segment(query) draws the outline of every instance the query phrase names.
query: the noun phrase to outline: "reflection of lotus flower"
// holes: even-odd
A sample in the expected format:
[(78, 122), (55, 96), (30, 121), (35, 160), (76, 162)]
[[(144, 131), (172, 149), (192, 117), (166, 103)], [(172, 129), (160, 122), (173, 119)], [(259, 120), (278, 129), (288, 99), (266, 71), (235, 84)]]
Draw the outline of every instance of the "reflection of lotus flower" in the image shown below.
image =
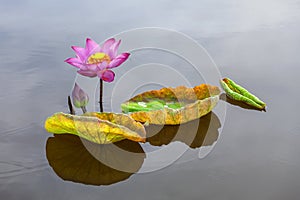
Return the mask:
[(78, 108), (82, 108), (84, 107), (88, 104), (89, 98), (87, 94), (79, 87), (77, 83), (76, 82), (72, 92), (72, 98), (74, 106)]
[(108, 39), (101, 48), (96, 42), (91, 39), (87, 38), (85, 48), (78, 47), (73, 45), (72, 48), (76, 53), (76, 58), (69, 58), (64, 61), (74, 66), (80, 70), (76, 71), (83, 76), (94, 77), (98, 76), (101, 79), (107, 82), (112, 82), (114, 79), (115, 73), (109, 69), (117, 67), (127, 60), (130, 54), (128, 53), (123, 53), (117, 56), (117, 51), (120, 44), (121, 40), (117, 41), (114, 38)]

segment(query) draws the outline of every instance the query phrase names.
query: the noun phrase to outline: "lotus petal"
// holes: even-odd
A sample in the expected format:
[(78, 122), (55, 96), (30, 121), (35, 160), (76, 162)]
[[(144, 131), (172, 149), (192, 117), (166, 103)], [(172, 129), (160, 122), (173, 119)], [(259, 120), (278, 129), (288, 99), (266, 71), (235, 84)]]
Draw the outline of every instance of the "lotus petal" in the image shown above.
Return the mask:
[(143, 125), (135, 121), (129, 116), (124, 114), (108, 113), (87, 113), (83, 116), (79, 116), (68, 114), (63, 113), (59, 112), (61, 113), (56, 113), (47, 119), (45, 123), (45, 129), (49, 132), (57, 134), (61, 134), (66, 133), (73, 134), (95, 143), (102, 144), (107, 144), (119, 141), (125, 139), (127, 139), (138, 142), (145, 142), (145, 136), (146, 134)]
[(202, 84), (193, 88), (188, 88), (184, 86), (180, 86), (175, 88), (164, 88), (157, 90), (148, 91), (138, 95), (123, 103), (121, 106), (124, 113), (130, 113), (130, 116), (137, 121), (152, 124), (162, 125), (164, 124), (171, 125), (175, 125), (185, 123), (201, 117), (209, 113), (215, 107), (218, 102), (219, 98), (220, 90), (217, 86), (213, 86), (205, 84)]

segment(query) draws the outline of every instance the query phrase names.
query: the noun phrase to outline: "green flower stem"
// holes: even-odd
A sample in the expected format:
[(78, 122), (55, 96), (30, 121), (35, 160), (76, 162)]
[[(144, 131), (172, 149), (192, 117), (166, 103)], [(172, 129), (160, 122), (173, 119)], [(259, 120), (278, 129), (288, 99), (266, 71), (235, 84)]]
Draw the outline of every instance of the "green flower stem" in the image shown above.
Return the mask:
[(85, 106), (82, 106), (81, 108), (83, 113), (86, 113), (87, 111)]
[(70, 114), (75, 115), (75, 111), (72, 104), (71, 98), (72, 97), (68, 96), (68, 105), (70, 113)]
[(100, 112), (103, 112), (103, 81), (104, 80), (100, 79), (100, 91), (99, 98)]

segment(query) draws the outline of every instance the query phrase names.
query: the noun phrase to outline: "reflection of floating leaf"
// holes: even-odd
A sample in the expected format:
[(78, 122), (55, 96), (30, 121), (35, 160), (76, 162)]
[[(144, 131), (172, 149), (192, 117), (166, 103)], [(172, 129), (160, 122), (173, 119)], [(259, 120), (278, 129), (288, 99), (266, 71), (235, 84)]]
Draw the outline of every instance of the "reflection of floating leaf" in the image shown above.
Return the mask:
[[(148, 122), (151, 124), (159, 124), (157, 125), (167, 124), (174, 125), (188, 122), (201, 117), (205, 115), (211, 111), (216, 105), (219, 99), (220, 90), (217, 86), (213, 86), (204, 84), (192, 88), (188, 88), (184, 86), (180, 86), (175, 88), (163, 88), (159, 90), (154, 90), (142, 93), (132, 98), (126, 102), (121, 105), (123, 112), (127, 113), (131, 112), (130, 116), (137, 121), (144, 122)], [(152, 106), (153, 103), (156, 106)]]
[(119, 141), (125, 139), (127, 139), (138, 142), (145, 142), (145, 130), (142, 124), (135, 121), (129, 116), (124, 114), (106, 113), (88, 113), (84, 116), (79, 116), (62, 113), (56, 113), (48, 118), (45, 123), (45, 129), (49, 132), (59, 134), (64, 133), (68, 133), (72, 134), (77, 135), (90, 141), (100, 144), (106, 144)]
[(257, 108), (256, 108), (245, 103), (240, 101), (235, 100), (230, 98), (224, 93), (223, 92), (220, 96), (220, 100), (224, 101), (232, 105), (241, 107), (241, 108), (250, 110), (254, 110), (261, 111), (261, 109)]
[(228, 78), (224, 78), (223, 80), (220, 80), (220, 83), (225, 92), (226, 92), (227, 96), (234, 100), (243, 102), (258, 109), (263, 110), (265, 109), (266, 105), (266, 104), (257, 97), (256, 96), (252, 94), (244, 88), (237, 84), (235, 82)]
[[(100, 145), (86, 141), (82, 141), (78, 136), (63, 134), (61, 135), (56, 135), (53, 137), (48, 138), (46, 148), (46, 153), (48, 161), (50, 165), (58, 176), (65, 180), (87, 184), (98, 185), (109, 185), (129, 178), (133, 173), (138, 171), (142, 165), (145, 157), (144, 151), (138, 143), (127, 140), (125, 140), (112, 144)], [(120, 169), (124, 169), (124, 171), (115, 169), (107, 166), (110, 163), (118, 163)], [(88, 152), (92, 152), (92, 155)]]
[(217, 116), (213, 113), (210, 113), (198, 119), (194, 120), (184, 124), (172, 126), (168, 125), (163, 126), (161, 125), (151, 125), (146, 127), (147, 135), (147, 141), (151, 144), (155, 146), (167, 145), (173, 141), (179, 141), (183, 142), (192, 148), (198, 148), (202, 146), (209, 146), (213, 144), (217, 139), (219, 134), (218, 130), (221, 126), (220, 122)]

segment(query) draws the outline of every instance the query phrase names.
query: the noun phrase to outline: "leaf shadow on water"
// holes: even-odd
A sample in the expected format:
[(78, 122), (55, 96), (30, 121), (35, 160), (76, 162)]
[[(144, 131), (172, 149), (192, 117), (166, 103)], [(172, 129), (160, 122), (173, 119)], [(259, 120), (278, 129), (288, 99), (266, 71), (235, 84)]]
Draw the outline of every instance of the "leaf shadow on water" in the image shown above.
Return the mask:
[(209, 146), (213, 144), (218, 138), (219, 134), (218, 130), (221, 126), (220, 120), (215, 113), (211, 112), (210, 113), (198, 119), (179, 125), (151, 125), (146, 127), (147, 137), (146, 141), (152, 145), (157, 146), (166, 145), (172, 142), (177, 141), (183, 142), (191, 148), (198, 148), (202, 146)]
[[(64, 180), (91, 185), (110, 185), (127, 179), (141, 168), (144, 162), (146, 155), (140, 144), (129, 140), (125, 140), (111, 144), (107, 144), (101, 145), (93, 143), (74, 135), (64, 134), (57, 134), (48, 138), (46, 146), (46, 154), (49, 164), (57, 175)], [(154, 146), (158, 146), (167, 145), (172, 142), (177, 141), (183, 142), (191, 148), (199, 148), (202, 146), (211, 146), (218, 138), (219, 134), (218, 130), (221, 126), (220, 120), (215, 113), (212, 112), (198, 119), (179, 125), (151, 125), (146, 127), (147, 137), (147, 142)]]
[(56, 174), (64, 180), (91, 185), (108, 185), (128, 179), (129, 177), (140, 169), (146, 156), (142, 148), (139, 143), (127, 140), (125, 140), (111, 144), (99, 145), (80, 138), (73, 135), (64, 134), (60, 135), (54, 135), (54, 137), (49, 137), (46, 146), (46, 154), (49, 164), (53, 169)]
[(243, 102), (237, 101), (230, 98), (224, 93), (223, 92), (220, 96), (220, 100), (224, 101), (232, 105), (240, 107), (244, 109), (254, 110), (258, 111), (262, 111), (266, 112), (266, 109), (262, 110), (249, 105)]

